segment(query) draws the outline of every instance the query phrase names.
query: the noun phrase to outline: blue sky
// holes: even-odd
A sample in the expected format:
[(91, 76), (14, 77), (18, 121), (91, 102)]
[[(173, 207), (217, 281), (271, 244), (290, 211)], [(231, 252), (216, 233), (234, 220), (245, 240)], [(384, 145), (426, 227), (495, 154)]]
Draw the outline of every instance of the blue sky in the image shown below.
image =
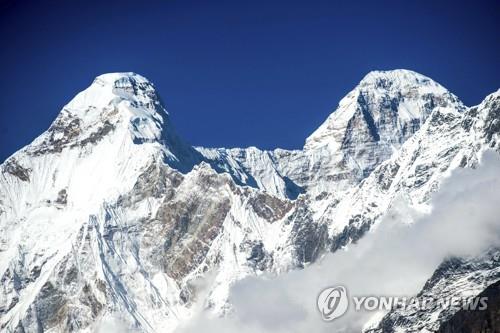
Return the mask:
[(468, 105), (477, 104), (487, 95), (500, 87), (500, 2), (496, 1), (279, 1), (115, 1), (8, 1), (0, 3), (0, 34), (2, 45), (0, 52), (0, 161), (30, 142), (47, 128), (63, 106), (77, 93), (87, 87), (97, 75), (107, 72), (132, 71), (142, 74), (155, 83), (181, 136), (194, 145), (235, 147), (252, 145), (262, 148), (300, 148), (306, 138), (333, 110), (340, 99), (370, 70), (404, 68), (415, 70), (436, 80), (456, 94)]

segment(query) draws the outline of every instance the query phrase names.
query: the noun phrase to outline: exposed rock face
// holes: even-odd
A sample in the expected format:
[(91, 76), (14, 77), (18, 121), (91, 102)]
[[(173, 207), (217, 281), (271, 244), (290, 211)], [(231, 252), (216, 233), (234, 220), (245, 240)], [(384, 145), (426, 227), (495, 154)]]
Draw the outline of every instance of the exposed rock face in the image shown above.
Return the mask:
[[(387, 333), (398, 332), (416, 332), (420, 331), (429, 332), (458, 329), (456, 325), (464, 325), (464, 330), (457, 330), (457, 332), (470, 332), (465, 328), (473, 329), (491, 327), (498, 331), (498, 327), (492, 323), (486, 324), (481, 320), (490, 316), (498, 319), (498, 296), (494, 296), (498, 290), (498, 282), (500, 278), (500, 251), (495, 248), (478, 257), (472, 258), (451, 258), (443, 262), (436, 270), (417, 296), (417, 298), (436, 299), (445, 299), (450, 296), (459, 297), (467, 297), (479, 295), (490, 285), (496, 285), (490, 292), (494, 297), (487, 303), (493, 306), (486, 311), (461, 310), (451, 306), (443, 308), (436, 301), (429, 309), (393, 309), (380, 321), (377, 328), (365, 330), (370, 333), (381, 332)], [(489, 332), (483, 330), (477, 332)], [(462, 321), (467, 318), (466, 322)]]
[(22, 181), (29, 181), (30, 179), (30, 174), (31, 170), (23, 167), (14, 159), (16, 158), (12, 158), (4, 163), (2, 170), (3, 172), (8, 173), (18, 178)]
[[(417, 207), (425, 208), (431, 193), (438, 189), (443, 178), (454, 168), (476, 166), (485, 148), (499, 149), (500, 95), (497, 91), (476, 107), (466, 108), (455, 96), (430, 79), (410, 71), (371, 72), (341, 101), (337, 110), (307, 140), (303, 150), (215, 149), (188, 146), (176, 133), (153, 85), (143, 77), (132, 73), (105, 74), (95, 79), (92, 85), (65, 106), (50, 128), (32, 143), (9, 158), (0, 167), (0, 330), (8, 332), (67, 332), (94, 332), (101, 320), (114, 315), (131, 328), (148, 332), (173, 331), (179, 324), (191, 318), (194, 301), (204, 301), (206, 308), (220, 316), (231, 310), (228, 301), (229, 285), (250, 275), (276, 274), (307, 266), (327, 251), (335, 251), (350, 243), (362, 240), (362, 236), (384, 216), (397, 195), (404, 195)], [(199, 293), (197, 279), (210, 276), (206, 293)]]
[(265, 193), (260, 193), (250, 200), (250, 204), (258, 216), (270, 222), (273, 222), (281, 219), (290, 211), (293, 206), (291, 202), (269, 195)]
[(438, 333), (493, 333), (500, 332), (500, 281), (498, 281), (489, 286), (476, 297), (479, 299), (485, 297), (487, 298), (487, 309), (473, 311), (461, 310), (453, 315), (450, 319), (441, 324)]

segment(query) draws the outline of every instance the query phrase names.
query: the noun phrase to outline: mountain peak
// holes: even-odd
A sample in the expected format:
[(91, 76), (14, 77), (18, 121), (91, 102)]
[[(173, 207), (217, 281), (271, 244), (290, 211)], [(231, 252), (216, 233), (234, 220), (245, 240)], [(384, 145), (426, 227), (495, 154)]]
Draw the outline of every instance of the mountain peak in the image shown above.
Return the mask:
[(337, 108), (316, 131), (307, 138), (304, 148), (310, 151), (321, 151), (326, 149), (327, 153), (322, 153), (330, 157), (335, 155), (335, 161), (340, 165), (352, 164), (351, 169), (358, 170), (361, 178), (371, 171), (381, 161), (385, 160), (419, 129), (429, 115), (437, 108), (450, 108), (454, 110), (463, 110), (463, 105), (456, 97), (443, 87), (428, 77), (409, 70), (398, 69), (389, 71), (373, 71), (367, 74), (354, 89), (341, 100)]
[(89, 107), (101, 109), (125, 100), (136, 106), (149, 106), (149, 108), (156, 111), (157, 107), (161, 106), (159, 99), (154, 86), (148, 79), (138, 74), (131, 72), (125, 72), (121, 73), (108, 73), (97, 76), (89, 87), (75, 96), (75, 98), (66, 105), (65, 109), (73, 110), (77, 111), (83, 109), (88, 109)]
[(385, 71), (377, 70), (369, 72), (359, 83), (359, 87), (368, 88), (366, 87), (382, 89), (400, 89), (406, 87), (432, 87), (438, 89), (442, 92), (446, 91), (446, 89), (436, 82), (428, 77), (413, 71), (404, 69), (397, 69), (395, 70), (389, 70)]
[(152, 83), (145, 78), (137, 74), (130, 72), (126, 73), (110, 73), (97, 76), (87, 88), (79, 93), (67, 104), (63, 108), (48, 130), (35, 140), (27, 149), (34, 154), (58, 153), (66, 149), (87, 149), (87, 147), (96, 146), (100, 141), (113, 142), (127, 142), (134, 144), (150, 142), (160, 144), (169, 139), (173, 141), (177, 139), (171, 127), (167, 113)]
[(33, 143), (25, 148), (28, 153), (36, 156), (73, 150), (89, 151), (103, 142), (107, 146), (108, 152), (117, 149), (125, 151), (134, 151), (140, 144), (145, 155), (161, 155), (166, 163), (180, 171), (189, 171), (195, 163), (199, 162), (199, 153), (179, 137), (170, 121), (169, 116), (153, 84), (147, 78), (132, 72), (123, 73), (108, 73), (97, 76), (87, 88), (79, 93), (67, 104), (63, 108), (48, 130), (35, 139)]
[(105, 86), (109, 85), (115, 87), (126, 85), (133, 85), (142, 83), (152, 85), (150, 81), (146, 78), (140, 75), (133, 72), (113, 72), (111, 73), (106, 73), (99, 75), (95, 78), (93, 83), (101, 86)]

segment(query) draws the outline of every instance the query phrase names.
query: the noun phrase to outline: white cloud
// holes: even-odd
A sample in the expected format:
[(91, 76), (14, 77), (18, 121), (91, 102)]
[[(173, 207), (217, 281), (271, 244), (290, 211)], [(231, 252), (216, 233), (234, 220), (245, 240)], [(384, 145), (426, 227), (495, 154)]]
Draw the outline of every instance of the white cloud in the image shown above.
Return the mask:
[(97, 324), (94, 332), (101, 333), (123, 333), (132, 332), (128, 328), (127, 322), (122, 318), (116, 316), (112, 316), (104, 317)]
[[(390, 212), (374, 231), (362, 238), (357, 245), (351, 245), (348, 250), (327, 255), (323, 260), (301, 271), (294, 271), (275, 278), (248, 278), (237, 283), (231, 288), (230, 299), (235, 312), (227, 318), (209, 318), (205, 313), (201, 313), (189, 323), (188, 327), (181, 328), (181, 332), (236, 332), (240, 333), (255, 332), (322, 332), (359, 331), (365, 322), (369, 319), (369, 315), (352, 311), (331, 323), (322, 322), (316, 308), (316, 297), (322, 289), (328, 286), (341, 284), (347, 287), (351, 295), (412, 295), (418, 292), (440, 262), (449, 255), (476, 255), (492, 245), (500, 245), (500, 156), (488, 151), (483, 157), (482, 164), (476, 169), (458, 169), (442, 185), (441, 190), (432, 197), (432, 212), (424, 216), (411, 209), (401, 200), (397, 200)], [(404, 223), (409, 217), (416, 221), (412, 225)]]

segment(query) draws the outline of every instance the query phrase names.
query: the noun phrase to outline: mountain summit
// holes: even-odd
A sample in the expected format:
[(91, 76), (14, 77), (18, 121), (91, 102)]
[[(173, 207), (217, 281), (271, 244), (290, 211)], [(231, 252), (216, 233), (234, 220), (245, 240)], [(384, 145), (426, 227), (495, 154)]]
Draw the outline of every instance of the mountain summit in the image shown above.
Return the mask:
[(141, 76), (133, 73), (111, 73), (98, 76), (89, 87), (80, 93), (64, 107), (63, 111), (69, 115), (76, 117), (84, 124), (98, 124), (107, 122), (117, 124), (123, 122), (123, 126), (127, 127), (131, 134), (133, 140), (140, 141), (148, 141), (161, 140), (163, 131), (168, 131), (168, 115), (158, 96), (154, 87), (148, 80)]
[[(499, 150), (500, 97), (497, 91), (478, 106), (467, 108), (454, 95), (428, 77), (406, 70), (370, 72), (340, 103), (338, 107), (319, 128), (306, 139), (304, 149), (264, 151), (254, 148), (219, 149), (192, 147), (179, 138), (153, 85), (142, 76), (132, 73), (115, 73), (98, 76), (91, 85), (66, 105), (47, 131), (5, 161), (0, 168), (0, 330), (8, 332), (94, 332), (108, 317), (117, 317), (127, 327), (147, 332), (170, 332), (194, 316), (197, 302), (202, 298), (208, 311), (220, 315), (230, 313), (229, 288), (235, 281), (266, 273), (279, 274), (311, 264), (324, 254), (361, 240), (364, 234), (381, 221), (398, 196), (404, 197), (417, 208), (425, 211), (431, 196), (450, 172), (458, 167), (475, 167), (486, 149)], [(205, 291), (198, 290), (196, 280), (213, 271)]]
[(431, 113), (439, 108), (463, 111), (465, 108), (459, 99), (433, 80), (414, 72), (406, 70), (394, 70), (392, 71), (374, 71), (367, 74), (355, 88), (341, 100), (338, 107), (319, 128), (307, 138), (304, 149), (308, 151), (321, 152), (321, 158), (327, 158), (325, 164), (337, 164), (339, 168), (344, 168), (354, 174), (350, 176), (360, 180), (367, 176), (379, 163), (389, 158), (409, 138), (418, 131)]

